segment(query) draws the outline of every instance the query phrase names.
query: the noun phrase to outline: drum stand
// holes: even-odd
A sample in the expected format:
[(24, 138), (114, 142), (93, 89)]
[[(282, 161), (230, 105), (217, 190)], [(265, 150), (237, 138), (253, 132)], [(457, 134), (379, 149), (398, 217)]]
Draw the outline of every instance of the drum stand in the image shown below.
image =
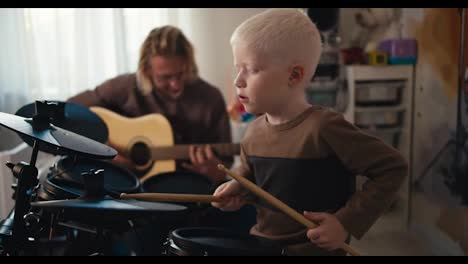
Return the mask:
[(455, 147), (455, 174), (456, 180), (458, 180), (461, 186), (459, 191), (464, 205), (468, 205), (468, 180), (466, 180), (467, 174), (467, 160), (465, 146), (466, 141), (468, 137), (468, 133), (463, 123), (462, 100), (464, 96), (465, 112), (467, 111), (468, 98), (468, 94), (464, 88), (465, 82), (464, 69), (464, 50), (465, 38), (464, 40), (465, 32), (465, 8), (458, 8), (460, 16), (460, 22), (459, 63), (458, 76), (457, 111)]
[[(25, 162), (20, 162), (16, 164), (9, 162), (5, 165), (12, 171), (13, 175), (18, 181), (14, 192), (15, 206), (14, 210), (4, 222), (11, 222), (11, 215), (14, 214), (13, 219), (12, 230), (8, 227), (3, 228), (3, 223), (0, 229), (5, 234), (0, 234), (0, 245), (3, 244), (3, 250), (0, 254), (9, 255), (35, 255), (35, 251), (34, 246), (36, 242), (34, 238), (30, 236), (32, 231), (39, 229), (40, 220), (40, 216), (30, 211), (31, 207), (31, 199), (39, 185), (38, 174), (36, 163), (41, 142), (37, 139), (33, 139), (32, 144), (32, 152), (29, 164)], [(32, 128), (37, 134), (49, 128), (50, 122), (52, 115), (49, 109), (40, 105), (36, 105), (36, 114), (32, 119)]]
[[(42, 226), (41, 215), (35, 213), (36, 208), (43, 209), (45, 205), (32, 200), (36, 197), (36, 192), (39, 187), (38, 171), (36, 164), (39, 150), (56, 154), (66, 153), (76, 157), (80, 155), (91, 158), (104, 159), (112, 158), (117, 155), (117, 151), (101, 143), (59, 127), (53, 124), (64, 118), (64, 106), (55, 102), (35, 101), (35, 113), (30, 119), (16, 115), (0, 112), (0, 125), (12, 130), (19, 134), (32, 148), (30, 163), (22, 162), (15, 164), (8, 161), (6, 165), (18, 180), (14, 193), (15, 207), (6, 220), (0, 223), (0, 255), (36, 255), (40, 250), (40, 233)], [(52, 209), (61, 212), (63, 208), (59, 207)], [(96, 189), (85, 189), (92, 192)], [(55, 224), (52, 218), (51, 225)], [(52, 232), (49, 237), (49, 242), (52, 236)], [(91, 174), (90, 178), (94, 178)]]
[[(15, 207), (6, 219), (0, 224), (0, 255), (7, 255), (16, 256), (27, 255), (25, 256), (37, 255), (38, 239), (30, 236), (40, 229), (41, 221), (40, 215), (30, 212), (31, 206), (30, 202), (39, 184), (39, 180), (37, 179), (38, 171), (35, 165), (39, 150), (40, 141), (34, 140), (32, 153), (30, 163), (21, 162), (14, 164), (9, 162), (5, 165), (10, 168), (14, 176), (18, 181), (14, 194), (15, 202)], [(103, 181), (102, 171), (97, 171), (101, 176), (96, 178), (86, 177), (92, 182), (99, 178)], [(96, 238), (102, 239), (104, 233), (102, 229), (98, 229)], [(52, 229), (57, 216), (52, 215), (51, 225), (50, 228)], [(99, 250), (95, 255), (101, 255), (104, 253)], [(49, 242), (53, 240), (51, 233), (49, 237)], [(94, 192), (103, 190), (90, 190)]]
[[(2, 228), (2, 233), (1, 235), (3, 244), (3, 255), (31, 255), (34, 251), (33, 249), (34, 239), (30, 239), (28, 232), (33, 229), (36, 228), (39, 223), (39, 217), (35, 214), (27, 212), (30, 210), (30, 198), (33, 191), (33, 188), (37, 186), (39, 182), (37, 178), (38, 171), (35, 165), (39, 149), (39, 142), (35, 140), (34, 143), (30, 163), (21, 162), (14, 164), (9, 162), (5, 165), (10, 168), (14, 177), (18, 179), (14, 196), (15, 200), (15, 206), (14, 210), (4, 222), (5, 228)], [(10, 222), (13, 215), (12, 231), (10, 228)]]

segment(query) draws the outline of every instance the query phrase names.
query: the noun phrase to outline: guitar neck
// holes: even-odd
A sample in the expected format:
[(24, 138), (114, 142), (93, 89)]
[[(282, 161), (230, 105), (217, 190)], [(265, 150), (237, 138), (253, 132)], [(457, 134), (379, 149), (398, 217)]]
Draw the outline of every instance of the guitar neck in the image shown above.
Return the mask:
[[(191, 145), (200, 146), (206, 146), (206, 144), (187, 144), (185, 145), (179, 145), (163, 147), (154, 147), (150, 150), (152, 151), (151, 156), (152, 160), (161, 160), (186, 159), (190, 159), (189, 152), (189, 148)], [(232, 156), (240, 154), (240, 144), (226, 143), (220, 143), (218, 144), (208, 144), (214, 152), (216, 156), (221, 157)]]

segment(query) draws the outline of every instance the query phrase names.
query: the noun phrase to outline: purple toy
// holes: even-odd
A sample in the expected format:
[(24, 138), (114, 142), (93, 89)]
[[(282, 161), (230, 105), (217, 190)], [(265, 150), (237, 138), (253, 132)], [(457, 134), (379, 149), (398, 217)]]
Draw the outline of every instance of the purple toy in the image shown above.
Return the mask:
[(383, 41), (379, 44), (378, 49), (379, 50), (387, 53), (388, 59), (388, 64), (415, 64), (417, 56), (417, 41), (414, 39), (390, 39)]

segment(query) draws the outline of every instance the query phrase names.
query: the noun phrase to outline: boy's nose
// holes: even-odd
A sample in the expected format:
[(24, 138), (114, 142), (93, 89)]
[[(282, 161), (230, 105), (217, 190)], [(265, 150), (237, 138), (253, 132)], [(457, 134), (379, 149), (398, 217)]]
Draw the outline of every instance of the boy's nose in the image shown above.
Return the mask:
[(234, 83), (235, 87), (240, 88), (245, 88), (246, 84), (245, 81), (244, 81), (240, 78), (236, 78), (234, 81)]

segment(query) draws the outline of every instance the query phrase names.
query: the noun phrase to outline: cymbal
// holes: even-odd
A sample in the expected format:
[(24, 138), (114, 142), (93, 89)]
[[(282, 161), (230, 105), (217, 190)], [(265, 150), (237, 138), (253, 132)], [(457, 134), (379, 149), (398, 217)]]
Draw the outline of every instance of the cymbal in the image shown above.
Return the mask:
[(49, 123), (45, 129), (37, 130), (33, 128), (33, 123), (32, 118), (26, 118), (6, 113), (0, 112), (0, 125), (10, 129), (22, 135), (39, 141), (46, 144), (40, 144), (39, 149), (53, 154), (62, 155), (77, 155), (89, 158), (102, 159), (110, 159), (116, 156), (117, 152), (115, 149), (96, 141), (56, 126)]
[[(84, 136), (102, 143), (106, 143), (108, 139), (108, 128), (104, 121), (95, 113), (86, 107), (75, 103), (55, 101), (47, 101), (49, 102), (53, 102), (64, 105), (63, 114), (63, 118), (53, 119), (51, 123), (56, 126), (75, 133)], [(32, 118), (36, 113), (35, 103), (30, 103), (20, 108), (15, 114), (16, 115), (28, 118)], [(25, 142), (32, 146), (32, 139), (28, 137), (21, 137)]]
[(58, 211), (63, 210), (73, 212), (79, 212), (80, 214), (89, 213), (97, 213), (100, 215), (104, 215), (115, 214), (123, 216), (138, 216), (157, 213), (167, 214), (185, 211), (187, 207), (180, 205), (166, 203), (150, 202), (131, 200), (117, 200), (109, 197), (101, 199), (93, 200), (76, 199), (62, 200), (46, 201), (32, 202), (30, 206), (35, 207), (42, 208), (49, 211)]

